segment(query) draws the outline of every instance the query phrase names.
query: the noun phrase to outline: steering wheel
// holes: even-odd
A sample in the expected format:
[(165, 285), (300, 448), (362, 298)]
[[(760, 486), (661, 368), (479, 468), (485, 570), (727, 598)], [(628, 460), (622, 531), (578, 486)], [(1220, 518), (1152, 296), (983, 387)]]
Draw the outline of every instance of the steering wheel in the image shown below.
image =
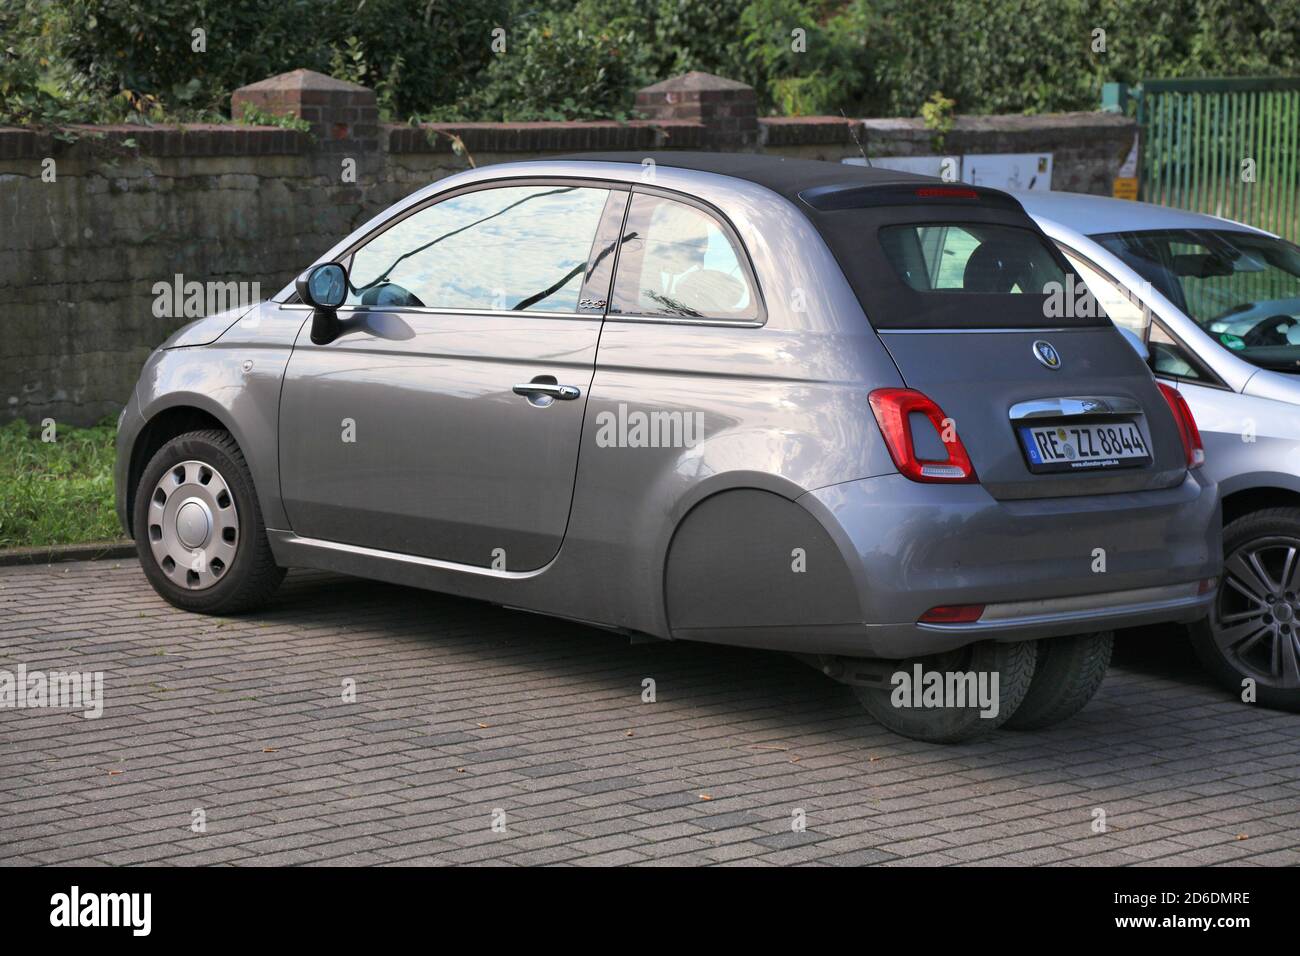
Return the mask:
[(409, 307), (420, 307), (424, 305), (415, 294), (393, 282), (384, 282), (367, 288), (361, 295), (361, 304), (366, 305)]
[(1287, 331), (1290, 327), (1297, 324), (1297, 320), (1291, 316), (1284, 314), (1272, 316), (1259, 322), (1243, 335), (1242, 339), (1247, 347), (1253, 347), (1284, 346), (1290, 344)]

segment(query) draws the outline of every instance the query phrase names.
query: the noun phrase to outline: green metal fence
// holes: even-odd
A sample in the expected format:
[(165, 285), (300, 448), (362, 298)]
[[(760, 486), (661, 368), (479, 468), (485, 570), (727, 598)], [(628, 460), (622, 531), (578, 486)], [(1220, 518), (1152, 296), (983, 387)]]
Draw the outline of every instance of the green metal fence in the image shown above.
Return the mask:
[(1141, 142), (1139, 198), (1145, 201), (1226, 217), (1276, 233), (1294, 242), (1300, 241), (1300, 78), (1246, 78), (1232, 79), (1147, 80), (1128, 94), (1136, 99)]

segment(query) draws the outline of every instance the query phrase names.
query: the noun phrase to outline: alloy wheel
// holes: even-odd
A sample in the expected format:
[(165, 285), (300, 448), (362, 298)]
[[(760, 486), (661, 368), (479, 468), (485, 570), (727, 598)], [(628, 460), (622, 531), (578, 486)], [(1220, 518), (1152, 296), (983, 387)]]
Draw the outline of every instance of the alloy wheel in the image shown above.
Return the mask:
[(1228, 556), (1210, 624), (1214, 641), (1225, 658), (1244, 675), (1252, 677), (1265, 686), (1284, 688), (1300, 688), (1300, 540), (1282, 535), (1250, 540)]

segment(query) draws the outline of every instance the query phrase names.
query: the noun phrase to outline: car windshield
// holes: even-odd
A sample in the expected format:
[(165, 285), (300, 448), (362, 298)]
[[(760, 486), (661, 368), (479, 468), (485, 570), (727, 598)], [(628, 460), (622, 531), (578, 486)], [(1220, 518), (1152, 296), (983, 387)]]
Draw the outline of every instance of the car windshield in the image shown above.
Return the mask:
[(1300, 372), (1300, 248), (1282, 240), (1263, 235), (1231, 230), (1173, 229), (1100, 234), (1091, 237), (1122, 260), (1203, 328), (1220, 346), (1261, 367), (1295, 373)]

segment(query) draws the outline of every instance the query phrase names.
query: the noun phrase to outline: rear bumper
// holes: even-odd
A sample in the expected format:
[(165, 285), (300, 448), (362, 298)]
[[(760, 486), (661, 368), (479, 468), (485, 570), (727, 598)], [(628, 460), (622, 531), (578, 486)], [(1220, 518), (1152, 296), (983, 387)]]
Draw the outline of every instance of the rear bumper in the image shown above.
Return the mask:
[[(891, 475), (834, 485), (802, 496), (798, 502), (814, 514), (835, 540), (853, 575), (862, 616), (856, 621), (806, 628), (714, 628), (676, 632), (677, 637), (814, 653), (869, 657), (906, 658), (940, 652), (982, 640), (1018, 641), (1169, 621), (1191, 622), (1207, 614), (1214, 593), (1200, 585), (1221, 571), (1221, 525), (1216, 485), (1197, 469), (1176, 487), (1156, 491), (1024, 500), (996, 500), (980, 485), (926, 485)], [(919, 624), (918, 619), (933, 606), (985, 604), (984, 616), (970, 624)]]
[(1214, 596), (1213, 588), (1202, 594), (1199, 580), (1165, 587), (1099, 593), (1088, 596), (988, 606), (985, 613), (996, 612), (997, 616), (966, 624), (852, 624), (805, 627), (749, 627), (676, 629), (676, 638), (819, 655), (899, 660), (945, 652), (984, 640), (1015, 642), (1168, 622), (1191, 623), (1206, 615)]
[(976, 640), (1014, 641), (1045, 638), (1166, 622), (1191, 623), (1207, 615), (1214, 597), (1215, 587), (1206, 585), (1208, 578), (1174, 585), (988, 605), (979, 620), (968, 624), (917, 624), (880, 636), (878, 653), (889, 657), (918, 654), (917, 645), (929, 648), (922, 653), (937, 653), (963, 646)]

